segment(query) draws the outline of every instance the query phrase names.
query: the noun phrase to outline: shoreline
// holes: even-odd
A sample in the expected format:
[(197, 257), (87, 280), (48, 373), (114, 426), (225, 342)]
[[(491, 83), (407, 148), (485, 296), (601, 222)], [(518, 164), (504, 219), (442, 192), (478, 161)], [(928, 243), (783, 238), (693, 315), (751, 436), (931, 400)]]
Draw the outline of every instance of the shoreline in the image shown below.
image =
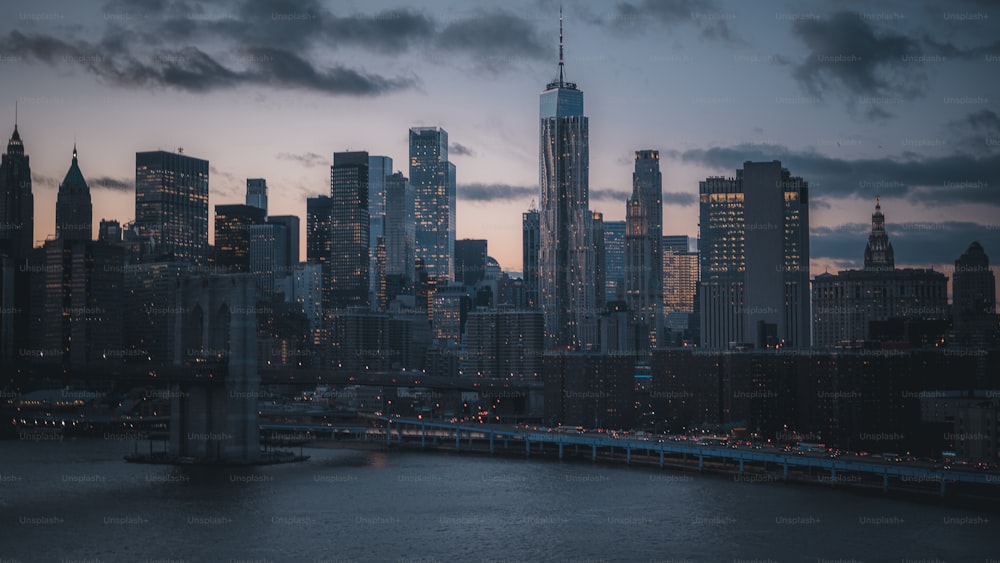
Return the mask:
[(925, 483), (925, 487), (913, 486), (901, 488), (899, 483), (894, 481), (887, 491), (883, 491), (881, 483), (847, 476), (835, 482), (823, 474), (791, 472), (786, 481), (780, 471), (764, 470), (757, 467), (749, 468), (742, 473), (732, 464), (706, 463), (700, 471), (695, 460), (687, 463), (670, 460), (660, 467), (658, 456), (633, 453), (630, 463), (626, 463), (625, 455), (600, 453), (594, 461), (588, 453), (565, 450), (563, 459), (559, 459), (557, 450), (532, 450), (530, 457), (521, 450), (497, 448), (492, 455), (487, 447), (467, 446), (457, 449), (452, 445), (439, 444), (422, 447), (418, 444), (394, 442), (391, 447), (380, 441), (346, 440), (320, 440), (303, 447), (321, 449), (348, 449), (364, 451), (423, 453), (439, 455), (466, 455), (542, 461), (549, 462), (599, 465), (603, 467), (647, 471), (652, 474), (667, 473), (675, 478), (703, 476), (716, 479), (724, 478), (748, 485), (789, 485), (824, 489), (828, 491), (847, 492), (861, 496), (881, 498), (937, 506), (977, 510), (989, 513), (1000, 513), (1000, 485), (986, 488), (949, 482), (949, 491), (945, 496), (939, 493), (937, 482)]

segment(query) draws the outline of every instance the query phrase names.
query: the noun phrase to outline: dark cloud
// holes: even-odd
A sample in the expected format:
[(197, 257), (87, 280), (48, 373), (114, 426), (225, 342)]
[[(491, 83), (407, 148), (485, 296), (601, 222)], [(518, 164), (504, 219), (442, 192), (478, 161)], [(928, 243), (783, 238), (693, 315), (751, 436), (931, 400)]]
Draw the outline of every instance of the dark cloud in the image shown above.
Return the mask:
[(664, 204), (680, 206), (685, 207), (694, 205), (698, 203), (698, 197), (694, 193), (682, 192), (663, 192), (663, 200)]
[(994, 42), (990, 44), (982, 45), (971, 47), (961, 47), (949, 42), (939, 42), (929, 35), (925, 35), (923, 39), (924, 43), (928, 46), (928, 52), (945, 57), (949, 59), (955, 59), (975, 61), (981, 61), (990, 55), (1000, 55), (1000, 40)]
[(921, 56), (921, 45), (916, 39), (891, 32), (878, 30), (856, 12), (840, 11), (825, 19), (801, 19), (794, 22), (793, 31), (809, 50), (808, 57), (795, 68), (793, 76), (806, 91), (818, 98), (824, 98), (833, 91), (845, 96), (848, 107), (853, 110), (860, 110), (871, 119), (886, 118), (891, 114), (884, 108), (886, 101), (916, 98), (923, 91), (925, 79), (918, 66), (907, 62), (907, 58)]
[(33, 187), (57, 188), (59, 184), (59, 180), (53, 177), (41, 174), (33, 173), (32, 176), (32, 181)]
[(664, 26), (670, 26), (682, 24), (693, 24), (700, 28), (702, 37), (732, 44), (741, 44), (745, 43), (734, 31), (730, 23), (735, 18), (735, 14), (721, 10), (716, 2), (708, 0), (639, 0), (634, 2), (626, 1), (618, 2), (615, 6), (615, 12), (609, 23), (618, 29), (630, 32), (643, 29), (653, 22), (655, 28), (660, 29)]
[(589, 199), (592, 201), (618, 201), (624, 203), (631, 194), (631, 191), (622, 191), (614, 189), (597, 189), (591, 188), (589, 191)]
[(965, 149), (972, 153), (981, 154), (991, 153), (1000, 151), (1000, 115), (990, 109), (984, 109), (969, 114), (962, 118), (949, 123), (947, 129), (952, 138), (952, 144)]
[(308, 167), (325, 166), (328, 161), (326, 157), (313, 152), (307, 152), (302, 154), (284, 153), (280, 153), (275, 157), (281, 160), (286, 160), (296, 162)]
[(470, 156), (474, 156), (474, 152), (470, 148), (466, 146), (456, 142), (451, 142), (449, 148), (449, 154), (455, 155)]
[[(978, 240), (989, 253), (1000, 256), (1000, 228), (971, 222), (954, 221), (934, 223), (901, 222), (894, 220), (891, 209), (884, 208), (886, 215), (886, 227), (892, 244), (897, 265), (908, 264), (916, 265), (951, 264), (961, 255), (972, 241)], [(813, 227), (810, 231), (810, 252), (812, 259), (853, 260), (859, 265), (863, 263), (864, 250), (871, 227), (869, 223), (850, 223), (832, 227)]]
[(666, 156), (686, 162), (698, 164), (720, 171), (729, 176), (746, 161), (767, 161), (778, 160), (796, 176), (800, 176), (810, 181), (812, 198), (871, 197), (878, 195), (885, 197), (911, 197), (914, 201), (929, 205), (948, 203), (978, 203), (1000, 207), (1000, 154), (977, 156), (958, 154), (935, 157), (920, 157), (914, 154), (903, 158), (880, 158), (851, 160), (828, 157), (812, 151), (795, 151), (779, 145), (753, 144), (742, 144), (733, 146), (665, 152)]
[(115, 178), (104, 176), (99, 177), (88, 179), (88, 185), (92, 188), (98, 188), (116, 191), (124, 191), (126, 192), (134, 190), (134, 180)]
[(203, 92), (249, 85), (263, 85), (299, 88), (340, 95), (374, 95), (411, 87), (414, 79), (381, 77), (341, 66), (321, 70), (299, 56), (284, 50), (264, 47), (248, 49), (242, 58), (250, 67), (245, 70), (236, 70), (222, 64), (210, 55), (195, 47), (186, 47), (176, 50), (159, 52), (141, 61), (133, 56), (81, 41), (71, 43), (43, 35), (26, 35), (14, 30), (0, 42), (0, 53), (38, 60), (53, 65), (61, 63), (76, 64), (113, 85), (129, 87), (169, 87), (192, 92)]
[(453, 21), (444, 26), (436, 37), (435, 46), (446, 53), (463, 53), (471, 56), (479, 69), (494, 72), (507, 68), (521, 59), (540, 59), (547, 55), (552, 56), (552, 48), (549, 43), (542, 40), (534, 24), (519, 16), (504, 11), (491, 11)]
[(539, 191), (537, 187), (521, 186), (517, 186), (506, 184), (492, 184), (472, 183), (474, 184), (459, 185), (457, 191), (457, 196), (466, 201), (478, 201), (485, 202), (499, 200), (504, 200), (525, 199), (531, 197), (539, 197)]

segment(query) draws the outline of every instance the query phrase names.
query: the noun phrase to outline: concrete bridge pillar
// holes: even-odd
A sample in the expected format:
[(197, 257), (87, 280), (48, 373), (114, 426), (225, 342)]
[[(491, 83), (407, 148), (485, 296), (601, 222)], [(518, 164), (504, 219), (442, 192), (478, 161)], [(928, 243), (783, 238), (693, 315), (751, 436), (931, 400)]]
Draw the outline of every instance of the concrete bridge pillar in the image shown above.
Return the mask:
[(494, 437), (494, 433), (491, 431), (489, 434), (489, 449), (491, 454), (495, 454)]
[(741, 458), (739, 461), (739, 474), (741, 474), (741, 476), (744, 472), (744, 460)]
[(630, 446), (626, 446), (626, 463), (630, 465), (631, 457), (631, 448)]
[(788, 480), (789, 472), (789, 466), (787, 462), (788, 461), (785, 461), (783, 467), (783, 478), (786, 482)]
[(664, 451), (661, 449), (659, 452), (659, 467), (662, 469), (664, 466)]
[(592, 461), (596, 461), (597, 455), (597, 447), (598, 446), (594, 445), (592, 447)]
[(564, 456), (564, 446), (562, 442), (561, 441), (558, 445), (558, 457), (561, 461), (562, 460)]
[(704, 456), (701, 454), (699, 454), (698, 459), (698, 467), (699, 471), (702, 471), (704, 467)]

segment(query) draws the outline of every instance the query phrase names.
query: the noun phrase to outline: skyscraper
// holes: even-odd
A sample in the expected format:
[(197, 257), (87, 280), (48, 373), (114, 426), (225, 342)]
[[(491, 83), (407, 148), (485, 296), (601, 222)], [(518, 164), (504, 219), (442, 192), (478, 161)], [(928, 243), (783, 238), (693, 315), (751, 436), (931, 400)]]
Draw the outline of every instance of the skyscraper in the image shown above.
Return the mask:
[(251, 242), (250, 230), (252, 226), (264, 224), (266, 217), (266, 211), (256, 206), (240, 204), (216, 204), (215, 209), (214, 232), (214, 243), (215, 265), (222, 269), (237, 272), (250, 272), (250, 250)]
[(385, 217), (384, 228), (386, 295), (389, 301), (401, 294), (412, 294), (415, 277), (415, 253), (414, 196), (413, 187), (401, 172), (396, 172), (385, 179)]
[(386, 178), (393, 173), (393, 161), (391, 157), (385, 156), (369, 155), (369, 182), (368, 186), (369, 202), (369, 234), (370, 270), (370, 284), (369, 289), (372, 294), (376, 294), (377, 277), (375, 273), (378, 239), (385, 236), (386, 194), (385, 195)]
[(24, 146), (16, 125), (0, 164), (0, 253), (12, 259), (26, 259), (32, 248), (34, 236), (33, 229), (33, 198), (29, 155), (25, 154)]
[(92, 205), (89, 187), (83, 177), (78, 165), (77, 150), (74, 144), (71, 165), (63, 181), (59, 186), (56, 207), (56, 238), (67, 240), (76, 240), (87, 241), (92, 240)]
[(589, 122), (584, 114), (583, 93), (575, 84), (565, 80), (562, 38), (562, 19), (560, 15), (560, 41), (559, 72), (557, 79), (549, 84), (540, 96), (540, 140), (539, 144), (540, 178), (540, 236), (539, 279), (540, 301), (545, 318), (546, 341), (549, 346), (583, 347), (579, 328), (584, 318), (593, 314), (593, 247), (587, 235), (592, 218), (589, 208)]
[(7, 361), (15, 358), (18, 350), (28, 347), (30, 327), (30, 312), (26, 303), (30, 303), (31, 275), (27, 267), (33, 244), (33, 198), (29, 157), (26, 153), (15, 122), (14, 130), (0, 162), (0, 359)]
[(123, 263), (124, 247), (92, 240), (92, 208), (89, 188), (78, 166), (77, 152), (75, 146), (71, 165), (59, 189), (56, 206), (56, 238), (44, 242), (44, 284), (35, 290), (42, 292), (44, 336), (44, 349), (60, 351), (59, 356), (52, 356), (65, 364), (82, 364), (107, 358), (108, 354), (117, 354), (122, 344)]
[(487, 241), (480, 239), (463, 239), (455, 242), (455, 281), (464, 285), (474, 287), (485, 277), (487, 253)]
[(531, 208), (526, 212), (522, 213), (522, 250), (523, 306), (530, 309), (540, 308), (539, 299), (539, 270), (540, 234), (539, 213), (533, 202)]
[(809, 298), (808, 185), (802, 178), (792, 176), (778, 161), (754, 163), (747, 161), (734, 178), (709, 178), (700, 184), (700, 322), (703, 347), (724, 348), (734, 344), (767, 347), (787, 346), (805, 348), (810, 346)]
[(624, 301), (625, 273), (625, 239), (626, 221), (604, 221), (605, 272), (605, 302), (619, 300)]
[(995, 277), (984, 249), (978, 241), (974, 241), (955, 262), (955, 272), (953, 282), (953, 316), (955, 337), (954, 345), (984, 348), (993, 344), (997, 334), (997, 322), (995, 288)]
[(289, 275), (294, 267), (300, 261), (300, 217), (293, 215), (271, 215), (266, 218), (267, 223), (281, 225), (286, 229), (287, 235), (286, 239), (287, 247), (282, 253), (285, 258), (285, 263), (277, 265), (276, 275), (280, 277)]
[(410, 128), (409, 135), (409, 151), (410, 155), (409, 176), (415, 192), (415, 229), (416, 257), (422, 259), (428, 278), (446, 282), (454, 279), (453, 264), (456, 221), (456, 178), (455, 167), (448, 159), (448, 134), (444, 129), (433, 127)]
[(255, 207), (263, 210), (266, 216), (268, 209), (268, 200), (266, 179), (259, 178), (257, 179), (247, 179), (246, 205)]
[(289, 246), (288, 241), (290, 234), (284, 224), (268, 222), (249, 226), (249, 267), (248, 271), (254, 275), (258, 297), (269, 298), (274, 294), (279, 281), (290, 274), (287, 255)]
[(648, 330), (650, 347), (656, 344), (656, 334), (662, 322), (663, 279), (662, 250), (662, 177), (659, 167), (659, 152), (654, 150), (635, 151), (635, 169), (633, 175), (633, 192), (626, 205), (625, 268), (625, 289), (626, 301), (634, 322), (643, 324)]
[(368, 209), (369, 201), (369, 157), (367, 151), (334, 153), (334, 160), (331, 170), (331, 229), (332, 237), (330, 266), (330, 278), (324, 282), (330, 286), (333, 309), (353, 306), (365, 306), (369, 304), (369, 281), (370, 277), (369, 250), (369, 238), (370, 220)]
[(199, 264), (205, 262), (208, 254), (209, 190), (209, 161), (181, 154), (162, 151), (136, 152), (136, 216), (135, 223), (143, 248), (143, 256), (152, 259), (169, 256), (176, 260)]

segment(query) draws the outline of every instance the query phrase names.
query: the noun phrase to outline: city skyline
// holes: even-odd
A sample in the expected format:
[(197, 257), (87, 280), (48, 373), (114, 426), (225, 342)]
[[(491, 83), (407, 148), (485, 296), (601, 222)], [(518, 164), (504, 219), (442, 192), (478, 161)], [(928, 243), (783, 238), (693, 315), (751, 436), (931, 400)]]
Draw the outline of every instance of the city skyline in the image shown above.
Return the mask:
[[(56, 2), (5, 7), (12, 16), (0, 28), (0, 62), (16, 80), (0, 84), (0, 106), (18, 106), (18, 126), (33, 165), (36, 244), (55, 233), (55, 198), (74, 137), (83, 156), (94, 203), (94, 228), (101, 219), (132, 220), (134, 153), (174, 147), (211, 163), (210, 206), (240, 202), (246, 178), (267, 178), (274, 213), (305, 216), (305, 198), (326, 193), (333, 153), (356, 149), (405, 159), (408, 128), (433, 125), (450, 132), (449, 155), (458, 167), (456, 239), (485, 239), (504, 270), (521, 271), (517, 226), (520, 215), (538, 195), (535, 95), (555, 74), (558, 3), (522, 2), (504, 10), (481, 6), (456, 9), (443, 1), (415, 10), (388, 2), (361, 11), (338, 4), (306, 3), (287, 13), (267, 11), (257, 2), (236, 3), (194, 13), (164, 2), (160, 10), (127, 8), (114, 3), (90, 8)], [(567, 77), (587, 92), (591, 126), (590, 207), (610, 221), (622, 220), (630, 188), (632, 152), (644, 148), (661, 151), (664, 188), (664, 233), (697, 236), (697, 184), (708, 176), (729, 175), (745, 161), (780, 160), (813, 187), (811, 275), (860, 266), (868, 225), (865, 219), (877, 194), (893, 218), (887, 225), (900, 267), (934, 267), (951, 278), (955, 259), (976, 239), (989, 255), (1000, 249), (996, 187), (1000, 163), (1000, 119), (988, 92), (996, 90), (999, 51), (987, 24), (998, 9), (974, 3), (910, 6), (901, 2), (834, 10), (823, 4), (744, 6), (729, 1), (705, 4), (575, 2), (564, 5)], [(248, 20), (264, 50), (231, 29), (210, 40), (205, 34), (233, 18)], [(334, 25), (367, 24), (336, 42), (313, 21)], [(715, 75), (742, 84), (739, 95), (727, 94), (703, 79)], [(301, 56), (276, 49), (294, 30), (300, 31)], [(313, 74), (275, 74), (290, 55)], [(142, 48), (131, 37), (156, 25), (156, 41)], [(124, 54), (111, 53), (99, 38), (120, 40)], [(431, 41), (427, 54), (414, 47), (424, 39)], [(174, 29), (184, 21), (192, 27), (185, 34)]]

